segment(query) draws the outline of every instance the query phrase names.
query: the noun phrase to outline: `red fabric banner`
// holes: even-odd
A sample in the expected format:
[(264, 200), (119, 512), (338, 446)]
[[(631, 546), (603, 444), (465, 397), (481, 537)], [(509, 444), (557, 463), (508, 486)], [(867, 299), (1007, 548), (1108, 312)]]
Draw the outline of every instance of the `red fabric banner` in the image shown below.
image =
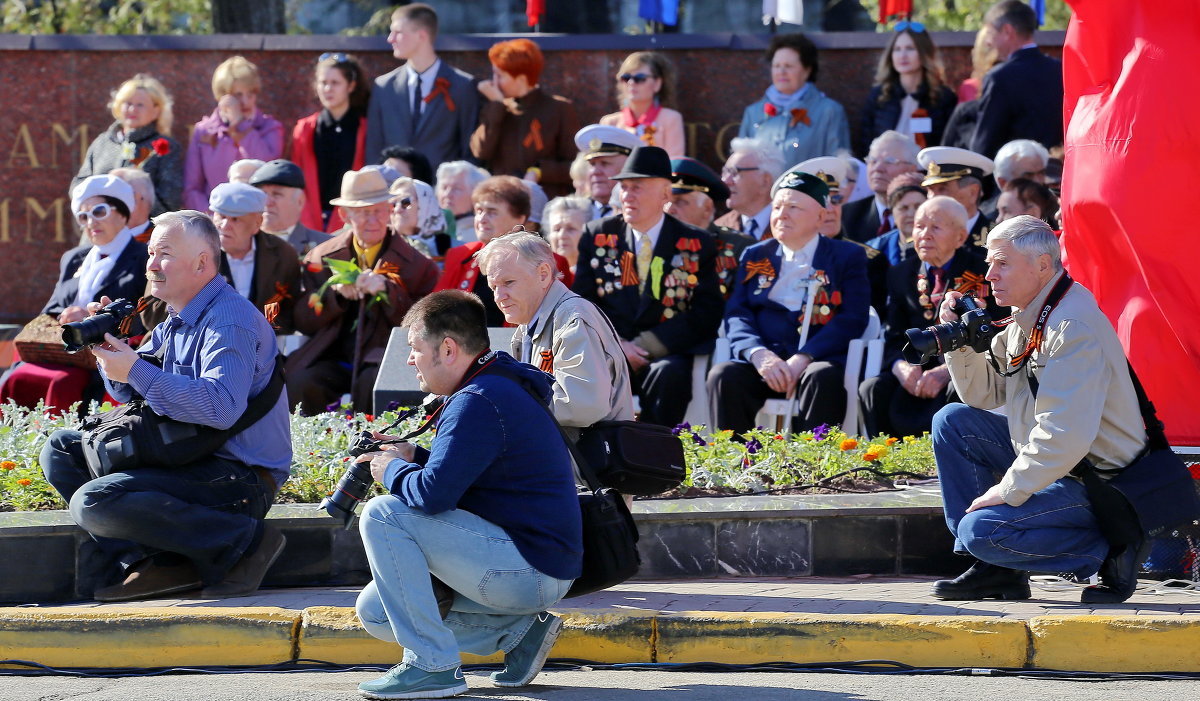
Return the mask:
[(545, 0), (527, 0), (526, 5), (526, 11), (528, 26), (532, 27), (536, 25), (540, 22), (540, 18), (545, 14)]
[(1063, 52), (1066, 124), (1062, 247), (1070, 275), (1090, 289), (1113, 324), (1174, 445), (1200, 446), (1200, 322), (1200, 277), (1196, 249), (1200, 240), (1194, 224), (1200, 183), (1200, 93), (1187, 77), (1200, 60), (1200, 19), (1193, 0), (1158, 0), (1149, 3), (1102, 0), (1068, 0), (1074, 11)]
[(879, 7), (879, 24), (887, 24), (890, 18), (902, 17), (906, 18), (911, 17), (913, 10), (913, 0), (880, 0)]

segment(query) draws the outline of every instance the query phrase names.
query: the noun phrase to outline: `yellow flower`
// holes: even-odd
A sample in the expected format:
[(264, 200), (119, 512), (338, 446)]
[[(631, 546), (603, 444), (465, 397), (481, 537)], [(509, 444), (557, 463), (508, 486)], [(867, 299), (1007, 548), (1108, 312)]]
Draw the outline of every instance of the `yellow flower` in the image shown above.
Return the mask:
[(10, 471), (15, 469), (17, 465), (12, 461), (7, 460), (0, 462), (0, 468), (6, 471)]
[(905, 443), (911, 444), (916, 442), (916, 438), (913, 436), (909, 435), (902, 438)]
[(21, 486), (25, 487), (30, 486), (32, 480), (25, 478), (17, 479), (17, 483)]
[(890, 437), (886, 439), (886, 444), (887, 446), (891, 446), (899, 442), (899, 439), (895, 437)]
[(864, 461), (872, 462), (878, 460), (882, 455), (886, 453), (886, 447), (881, 445), (871, 445), (864, 453), (862, 457)]
[(858, 441), (854, 439), (844, 439), (839, 446), (842, 451), (847, 451), (855, 449), (858, 445)]

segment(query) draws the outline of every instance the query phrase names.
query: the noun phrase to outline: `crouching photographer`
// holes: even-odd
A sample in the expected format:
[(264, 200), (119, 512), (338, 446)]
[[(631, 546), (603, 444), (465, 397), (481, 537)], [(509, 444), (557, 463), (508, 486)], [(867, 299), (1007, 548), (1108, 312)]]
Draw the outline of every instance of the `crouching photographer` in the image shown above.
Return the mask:
[[(1014, 316), (986, 344), (988, 321), (977, 317), (932, 336), (910, 333), (915, 345), (933, 346), (944, 353), (953, 381), (964, 404), (948, 404), (934, 416), (932, 437), (947, 523), (955, 538), (955, 552), (975, 557), (977, 562), (956, 579), (935, 582), (932, 595), (945, 600), (1029, 599), (1028, 573), (1071, 573), (1083, 579), (1099, 572), (1101, 583), (1082, 590), (1083, 603), (1112, 603), (1126, 600), (1135, 590), (1142, 546), (1152, 525), (1146, 513), (1132, 514), (1128, 500), (1108, 486), (1146, 475), (1147, 460), (1165, 459), (1169, 470), (1149, 469), (1151, 482), (1183, 466), (1171, 454), (1148, 402), (1142, 402), (1117, 335), (1090, 292), (1063, 271), (1057, 239), (1043, 220), (1021, 215), (998, 226), (987, 236), (987, 279), (998, 304), (1014, 307)], [(943, 324), (958, 323), (959, 292), (949, 292), (939, 307)], [(1158, 501), (1164, 508), (1180, 499), (1169, 496)], [(1185, 493), (1195, 494), (1184, 469)], [(1005, 405), (1007, 417), (988, 411)]]
[[(484, 306), (473, 294), (451, 289), (422, 298), (408, 312), (404, 320), (412, 350), (408, 362), (415, 367), (422, 390), (448, 397), (431, 418), (437, 429), (429, 451), (404, 442), (358, 457), (389, 493), (366, 502), (359, 525), (373, 579), (359, 596), (356, 611), (369, 634), (404, 646), (403, 661), (379, 679), (360, 684), (360, 693), (369, 698), (443, 698), (468, 691), (460, 666), (460, 652), (484, 655), (505, 651), (505, 669), (491, 675), (495, 685), (512, 687), (526, 685), (540, 670), (561, 629), (561, 620), (545, 610), (563, 598), (581, 571), (582, 525), (568, 450), (547, 408), (552, 396), (552, 378), (500, 352), (490, 352)], [(442, 619), (431, 575), (455, 593), (452, 606)]]
[(108, 308), (108, 298), (89, 304), (90, 321), (63, 333), (68, 345), (91, 345), (109, 394), (126, 405), (86, 419), (81, 430), (56, 430), (43, 447), (40, 460), (47, 480), (68, 501), (72, 519), (93, 537), (102, 553), (122, 568), (115, 583), (95, 590), (97, 601), (136, 600), (204, 587), (202, 595), (213, 599), (254, 592), (285, 544), (283, 535), (263, 522), (276, 490), (289, 476), (292, 453), (288, 410), (277, 365), (275, 333), (263, 316), (219, 275), (220, 235), (207, 215), (189, 210), (157, 216), (145, 271), (152, 295), (168, 303), (168, 319), (155, 328), (139, 353), (111, 332), (118, 310)]

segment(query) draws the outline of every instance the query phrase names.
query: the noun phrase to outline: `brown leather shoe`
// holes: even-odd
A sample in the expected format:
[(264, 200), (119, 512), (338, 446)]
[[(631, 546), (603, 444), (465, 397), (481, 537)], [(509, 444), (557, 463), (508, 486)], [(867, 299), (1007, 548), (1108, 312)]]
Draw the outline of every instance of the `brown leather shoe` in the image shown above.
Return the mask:
[(205, 598), (225, 598), (248, 595), (258, 590), (266, 573), (282, 552), (287, 540), (278, 529), (269, 525), (265, 525), (260, 544), (256, 550), (243, 556), (241, 560), (229, 571), (222, 582), (204, 588), (200, 595)]
[(203, 584), (191, 561), (173, 565), (157, 565), (148, 557), (134, 566), (124, 580), (120, 583), (98, 589), (94, 593), (94, 599), (101, 602), (118, 602), (145, 599), (196, 589)]

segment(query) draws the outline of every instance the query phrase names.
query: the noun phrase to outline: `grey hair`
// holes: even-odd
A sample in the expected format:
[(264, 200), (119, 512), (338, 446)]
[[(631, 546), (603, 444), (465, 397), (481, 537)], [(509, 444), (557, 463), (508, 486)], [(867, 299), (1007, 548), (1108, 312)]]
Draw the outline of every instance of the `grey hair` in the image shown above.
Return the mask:
[(509, 252), (514, 253), (524, 262), (535, 268), (544, 263), (549, 265), (555, 276), (558, 276), (557, 264), (552, 250), (548, 242), (536, 234), (522, 231), (503, 235), (492, 239), (475, 255), (480, 271), (486, 276), (491, 263)]
[(893, 143), (903, 148), (907, 163), (918, 164), (918, 154), (921, 149), (912, 138), (894, 130), (886, 130), (871, 142), (868, 154), (873, 154), (879, 149)]
[(129, 184), (136, 194), (140, 196), (148, 202), (151, 208), (153, 208), (156, 196), (153, 182), (149, 174), (139, 168), (118, 168), (108, 172)]
[(259, 159), (242, 159), (234, 162), (230, 165), (227, 171), (227, 182), (233, 182), (234, 175), (241, 169), (241, 167), (254, 165), (253, 166), (256, 170), (266, 164), (265, 162)]
[(551, 216), (556, 214), (577, 212), (583, 215), (585, 223), (591, 218), (592, 210), (592, 204), (590, 199), (580, 196), (561, 196), (553, 199), (545, 206), (542, 215), (542, 222), (548, 225)]
[(918, 212), (923, 209), (937, 207), (942, 211), (948, 214), (956, 225), (965, 231), (969, 216), (965, 207), (956, 200), (948, 196), (936, 196), (928, 199), (919, 206)]
[(488, 171), (466, 161), (461, 160), (444, 162), (437, 167), (435, 178), (439, 181), (450, 179), (460, 175), (465, 175), (467, 187), (471, 191), (491, 175)]
[(187, 235), (195, 237), (205, 244), (211, 253), (214, 267), (219, 265), (221, 250), (220, 234), (212, 220), (207, 214), (194, 210), (181, 210), (172, 212), (167, 212), (154, 217), (152, 221), (156, 229), (161, 231), (178, 225)]
[(730, 145), (730, 155), (737, 153), (753, 156), (758, 162), (759, 169), (769, 174), (772, 181), (778, 179), (783, 173), (786, 167), (780, 150), (772, 146), (764, 140), (755, 138), (739, 137), (733, 139)]
[(1042, 219), (1028, 215), (1021, 215), (1002, 222), (989, 232), (987, 241), (1009, 241), (1015, 249), (1032, 261), (1044, 254), (1050, 255), (1053, 268), (1057, 272), (1063, 270), (1059, 242), (1049, 225)]
[(1027, 139), (1018, 139), (1004, 144), (998, 151), (994, 160), (995, 168), (995, 175), (998, 179), (1011, 180), (1017, 175), (1014, 171), (1016, 160), (1024, 158), (1035, 157), (1039, 159), (1043, 167), (1047, 165), (1050, 157), (1047, 149), (1041, 144), (1035, 141)]

